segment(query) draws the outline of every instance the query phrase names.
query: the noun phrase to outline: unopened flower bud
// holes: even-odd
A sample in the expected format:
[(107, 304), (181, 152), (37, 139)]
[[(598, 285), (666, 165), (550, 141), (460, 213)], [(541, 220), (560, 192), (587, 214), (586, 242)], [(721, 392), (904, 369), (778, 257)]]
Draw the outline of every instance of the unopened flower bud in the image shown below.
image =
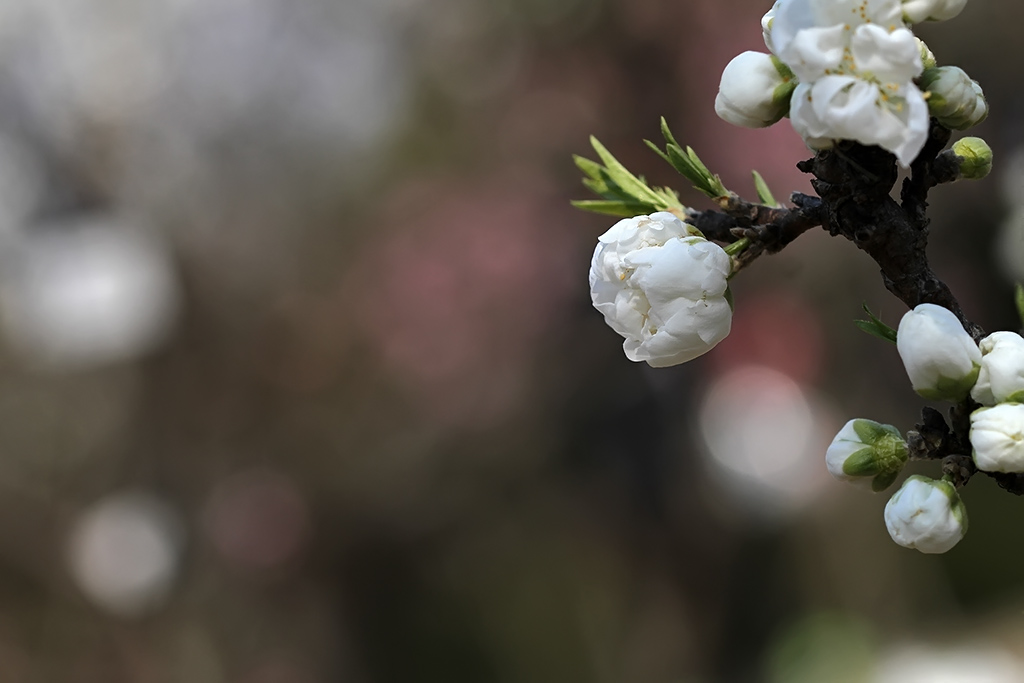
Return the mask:
[(915, 391), (926, 399), (959, 401), (967, 396), (977, 380), (981, 363), (981, 351), (953, 313), (943, 307), (925, 303), (918, 306), (904, 315), (897, 330), (897, 348)]
[(977, 381), (971, 392), (972, 399), (983, 405), (990, 406), (1007, 402), (1024, 402), (1024, 338), (1014, 332), (1000, 331), (989, 335), (979, 343), (982, 359)]
[(906, 464), (908, 448), (899, 431), (895, 427), (864, 419), (855, 419), (849, 421), (835, 437), (826, 452), (826, 464), (829, 471), (836, 479), (853, 483), (880, 493), (891, 485)]
[(942, 480), (935, 480), (919, 475), (915, 475), (908, 478), (886, 505), (884, 515), (886, 526), (892, 539), (899, 545), (929, 554), (945, 553), (957, 544), (967, 532), (968, 522), (966, 508), (952, 484)]
[(778, 121), (788, 112), (790, 99), (796, 86), (796, 81), (791, 71), (775, 56), (752, 51), (747, 51), (737, 56), (728, 64), (723, 72), (718, 95), (715, 102), (716, 113), (724, 120), (735, 125), (752, 128), (768, 127)]
[(950, 19), (958, 15), (966, 5), (967, 0), (903, 0), (902, 6), (904, 17), (909, 23), (917, 23), (925, 21), (942, 21)]
[(1024, 472), (1024, 405), (1017, 403), (1005, 403), (992, 407), (980, 408), (971, 414), (971, 425), (969, 437), (973, 448), (973, 455), (976, 466), (982, 471), (991, 472), (1019, 473)]
[(920, 77), (920, 88), (929, 93), (927, 101), (930, 113), (945, 127), (956, 130), (964, 130), (980, 123), (987, 117), (988, 111), (987, 102), (979, 84), (971, 79), (961, 68), (953, 66), (945, 66), (926, 69)]
[(966, 137), (959, 140), (952, 146), (952, 150), (959, 160), (960, 177), (969, 180), (978, 180), (987, 176), (992, 168), (993, 157), (991, 148), (983, 139), (976, 137)]
[(933, 53), (924, 41), (919, 38), (915, 38), (916, 41), (920, 50), (922, 65), (924, 69), (929, 69), (937, 67), (937, 61)]

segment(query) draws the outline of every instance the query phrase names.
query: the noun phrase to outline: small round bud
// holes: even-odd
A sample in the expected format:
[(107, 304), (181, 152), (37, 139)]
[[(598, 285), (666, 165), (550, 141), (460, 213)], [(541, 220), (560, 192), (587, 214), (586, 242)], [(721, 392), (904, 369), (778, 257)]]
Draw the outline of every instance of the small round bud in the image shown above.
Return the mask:
[(971, 415), (971, 425), (969, 437), (973, 448), (973, 458), (978, 469), (989, 472), (1019, 473), (1024, 472), (1024, 405), (1017, 403), (1004, 403), (994, 407), (975, 410)]
[(781, 119), (789, 110), (789, 104), (796, 82), (792, 72), (775, 56), (748, 50), (734, 58), (723, 71), (719, 92), (715, 102), (716, 113), (724, 120), (735, 125), (753, 128), (767, 127)]
[(919, 38), (914, 37), (917, 43), (921, 54), (922, 65), (924, 69), (929, 69), (937, 67), (937, 61), (933, 53), (925, 42)]
[(982, 358), (979, 348), (954, 314), (947, 309), (933, 304), (921, 304), (903, 316), (897, 331), (897, 348), (914, 389), (918, 394), (927, 399), (959, 401), (967, 397), (978, 377)]
[(952, 150), (959, 160), (960, 177), (971, 180), (978, 180), (987, 176), (992, 168), (993, 157), (991, 148), (983, 139), (976, 137), (966, 137), (959, 140), (952, 146)]
[(926, 69), (919, 78), (920, 88), (928, 93), (928, 105), (930, 113), (945, 127), (956, 130), (964, 130), (980, 123), (987, 117), (988, 107), (982, 90), (979, 84), (971, 79), (961, 68), (953, 66), (945, 66)]
[(853, 483), (876, 492), (880, 492), (891, 486), (906, 463), (908, 448), (899, 431), (895, 427), (864, 419), (855, 419), (849, 421), (835, 437), (826, 452), (826, 464), (829, 471), (837, 480)]
[(952, 484), (942, 480), (935, 480), (919, 475), (915, 475), (908, 478), (886, 505), (884, 513), (885, 524), (893, 541), (902, 546), (928, 554), (945, 553), (957, 544), (967, 532), (968, 522), (966, 508)]

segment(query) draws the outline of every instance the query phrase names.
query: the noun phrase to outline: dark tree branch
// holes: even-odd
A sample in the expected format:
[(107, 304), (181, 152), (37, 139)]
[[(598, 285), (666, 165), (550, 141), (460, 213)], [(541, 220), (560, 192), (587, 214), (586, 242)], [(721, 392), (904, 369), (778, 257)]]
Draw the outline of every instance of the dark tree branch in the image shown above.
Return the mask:
[(811, 183), (827, 207), (827, 228), (831, 234), (844, 236), (879, 263), (885, 287), (911, 309), (922, 303), (936, 304), (952, 311), (976, 340), (984, 335), (983, 330), (967, 318), (950, 290), (931, 270), (927, 257), (928, 222), (925, 215), (928, 190), (948, 174), (946, 160), (936, 163), (941, 147), (948, 139), (948, 130), (944, 134), (940, 126), (933, 125), (933, 133), (912, 168), (913, 176), (903, 185), (903, 206), (889, 195), (898, 176), (894, 155), (877, 147), (867, 147), (854, 143), (842, 143), (834, 149), (820, 152), (814, 158), (798, 164), (798, 168), (815, 176)]
[[(764, 253), (776, 253), (812, 227), (823, 226), (833, 235), (843, 235), (878, 263), (885, 287), (911, 309), (923, 303), (933, 303), (953, 312), (976, 341), (984, 336), (984, 330), (967, 318), (953, 294), (931, 269), (926, 255), (929, 231), (928, 194), (931, 188), (959, 178), (959, 161), (951, 151), (943, 152), (952, 133), (932, 119), (927, 142), (911, 166), (910, 175), (903, 181), (899, 203), (890, 195), (899, 175), (894, 155), (880, 148), (845, 142), (797, 165), (800, 170), (813, 175), (812, 185), (820, 198), (795, 193), (791, 198), (794, 208), (779, 208), (746, 202), (735, 196), (719, 199), (721, 210), (687, 212), (687, 218), (710, 239), (728, 244), (746, 238), (750, 245), (735, 258), (735, 269), (743, 268)], [(979, 406), (969, 398), (950, 409), (949, 422), (933, 408), (924, 408), (921, 422), (907, 435), (910, 459), (942, 460), (943, 473), (960, 489), (979, 471), (974, 463), (969, 438), (971, 412)], [(984, 473), (1009, 492), (1024, 496), (1024, 474)]]

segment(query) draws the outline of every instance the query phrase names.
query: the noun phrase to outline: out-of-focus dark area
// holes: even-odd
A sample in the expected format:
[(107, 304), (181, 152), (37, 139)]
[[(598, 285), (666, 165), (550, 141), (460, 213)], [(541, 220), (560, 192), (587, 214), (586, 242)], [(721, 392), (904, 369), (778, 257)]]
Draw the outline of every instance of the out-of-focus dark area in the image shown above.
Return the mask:
[[(893, 325), (903, 313), (864, 254), (818, 230), (736, 278), (734, 333), (706, 358), (658, 372), (624, 359), (620, 339), (591, 307), (585, 274), (595, 239), (614, 220), (572, 211), (567, 201), (586, 196), (569, 156), (588, 153), (591, 132), (639, 174), (684, 189), (684, 201), (708, 207), (640, 142), (657, 138), (660, 115), (731, 187), (752, 197), (751, 168), (759, 169), (779, 197), (810, 186), (793, 165), (809, 154), (786, 121), (762, 131), (739, 130), (715, 118), (713, 103), (721, 70), (741, 50), (763, 50), (759, 21), (769, 0), (2, 0), (0, 20), (0, 680), (6, 683), (430, 683), (943, 683), (1020, 683), (1024, 675), (1024, 504), (979, 476), (964, 492), (972, 529), (946, 557), (923, 556), (892, 544), (881, 521), (885, 498), (847, 489), (827, 476), (822, 453), (845, 420), (861, 416), (912, 429), (920, 409), (894, 348), (854, 328), (864, 302)], [(1024, 108), (1013, 51), (1024, 8), (972, 0), (958, 20), (920, 28), (941, 63), (960, 65), (984, 86), (993, 114), (977, 131), (996, 151), (996, 172), (988, 180), (940, 188), (933, 194), (932, 264), (986, 329), (1016, 329), (1011, 283), (1024, 277)]]

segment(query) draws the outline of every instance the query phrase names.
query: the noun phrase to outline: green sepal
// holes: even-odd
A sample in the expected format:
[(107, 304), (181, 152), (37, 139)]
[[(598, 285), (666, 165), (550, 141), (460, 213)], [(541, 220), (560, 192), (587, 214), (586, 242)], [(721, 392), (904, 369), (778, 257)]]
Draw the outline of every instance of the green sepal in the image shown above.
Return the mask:
[(976, 383), (980, 370), (980, 365), (974, 363), (972, 371), (962, 378), (958, 379), (953, 379), (941, 376), (935, 388), (915, 390), (920, 396), (929, 400), (945, 400), (958, 403), (966, 398)]
[(895, 427), (864, 419), (858, 419), (854, 421), (853, 428), (861, 442), (871, 446), (876, 445), (882, 438), (896, 436), (898, 439), (903, 437)]
[(895, 482), (899, 475), (899, 471), (886, 472), (879, 474), (872, 480), (871, 485), (872, 491), (876, 492), (881, 492), (887, 489)]
[[(956, 520), (961, 524), (961, 538), (968, 532), (968, 519), (966, 507), (961, 498), (953, 483), (944, 479), (932, 480), (932, 483), (944, 493), (950, 501), (951, 505), (951, 512)], [(915, 475), (924, 480), (928, 481), (927, 477)]]
[(870, 447), (865, 447), (848, 456), (846, 460), (843, 464), (843, 471), (846, 475), (858, 477), (874, 476), (881, 473), (881, 464), (877, 457), (874, 449)]

